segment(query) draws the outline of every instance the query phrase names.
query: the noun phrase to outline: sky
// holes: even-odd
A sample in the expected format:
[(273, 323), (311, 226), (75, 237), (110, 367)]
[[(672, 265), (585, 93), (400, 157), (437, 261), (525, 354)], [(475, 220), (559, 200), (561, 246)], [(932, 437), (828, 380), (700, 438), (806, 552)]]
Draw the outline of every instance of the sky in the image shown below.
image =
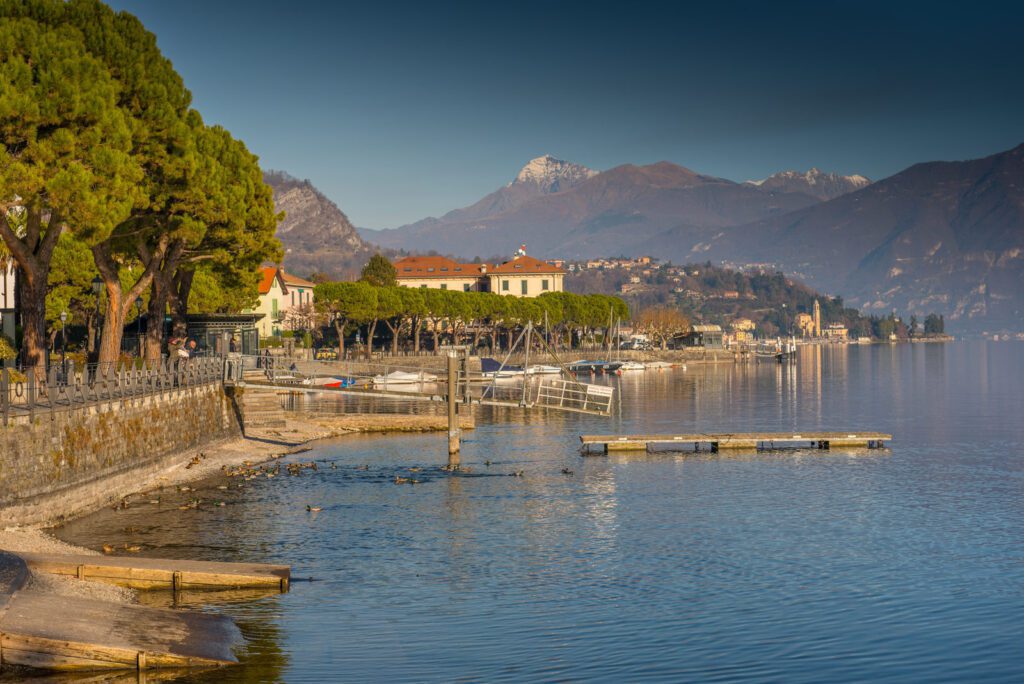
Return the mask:
[(694, 170), (739, 181), (762, 178), (779, 170), (817, 168), (879, 179), (921, 161), (977, 158), (1024, 143), (1024, 7), (1018, 4), (884, 2), (644, 2), (314, 2), (112, 0), (111, 6), (134, 13), (150, 29), (193, 93), (194, 104), (207, 122), (223, 125), (261, 157), (261, 165), (311, 180), (360, 227), (389, 228), (470, 204), (508, 182), (528, 160), (546, 153), (603, 170), (625, 163), (644, 164), (667, 160)]

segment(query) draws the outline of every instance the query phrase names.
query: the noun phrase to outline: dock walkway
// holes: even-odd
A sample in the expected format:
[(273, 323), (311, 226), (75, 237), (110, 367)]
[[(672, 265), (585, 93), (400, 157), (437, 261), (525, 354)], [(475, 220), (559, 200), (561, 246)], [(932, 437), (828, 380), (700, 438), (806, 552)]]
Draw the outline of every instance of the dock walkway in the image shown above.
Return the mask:
[(173, 589), (267, 588), (287, 590), (290, 579), (290, 566), (249, 563), (236, 563), (131, 557), (21, 553), (20, 555), (33, 571), (70, 576), (140, 589), (168, 588)]
[(602, 454), (612, 451), (650, 451), (660, 446), (666, 450), (687, 450), (698, 451), (703, 447), (715, 452), (726, 449), (747, 449), (768, 450), (786, 448), (803, 448), (826, 449), (833, 447), (855, 447), (882, 448), (892, 439), (892, 435), (878, 432), (831, 431), (827, 432), (806, 432), (722, 433), (718, 434), (704, 433), (645, 435), (581, 435), (580, 439), (585, 454), (594, 454), (593, 447), (597, 446)]
[(30, 569), (141, 588), (184, 588), (259, 587), (286, 590), (290, 576), (289, 566), (73, 555), (15, 554), (0, 551), (0, 663), (52, 670), (98, 670), (213, 667), (237, 663), (233, 648), (243, 642), (241, 633), (230, 617), (194, 611), (169, 609), (43, 593), (25, 589)]

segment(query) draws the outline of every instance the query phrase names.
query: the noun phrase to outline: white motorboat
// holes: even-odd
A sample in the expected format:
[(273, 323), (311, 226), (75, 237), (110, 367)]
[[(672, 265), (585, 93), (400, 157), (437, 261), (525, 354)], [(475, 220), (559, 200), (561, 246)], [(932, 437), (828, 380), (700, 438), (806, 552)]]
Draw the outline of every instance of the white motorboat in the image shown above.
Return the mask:
[(531, 366), (527, 369), (527, 373), (531, 375), (556, 375), (561, 373), (561, 368), (557, 366), (545, 365), (540, 364)]
[(322, 377), (314, 377), (308, 378), (302, 381), (302, 385), (313, 386), (321, 386), (326, 388), (337, 389), (351, 387), (356, 384), (355, 378), (334, 376), (324, 376)]
[(654, 361), (646, 363), (646, 368), (652, 370), (662, 370), (674, 367), (675, 364), (670, 363), (661, 361)]
[(647, 366), (643, 363), (635, 361), (624, 361), (620, 367), (618, 371), (641, 371), (646, 370)]
[(373, 377), (373, 382), (374, 386), (404, 385), (417, 384), (437, 381), (437, 376), (433, 374), (423, 371), (414, 372), (400, 371), (394, 371), (386, 375), (378, 375)]

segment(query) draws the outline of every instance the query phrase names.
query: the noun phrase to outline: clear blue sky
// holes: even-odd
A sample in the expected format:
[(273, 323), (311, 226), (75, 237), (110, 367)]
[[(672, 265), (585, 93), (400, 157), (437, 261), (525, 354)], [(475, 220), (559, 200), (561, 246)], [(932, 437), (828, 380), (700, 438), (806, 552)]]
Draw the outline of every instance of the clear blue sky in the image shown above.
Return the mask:
[(980, 157), (1024, 143), (1024, 10), (1006, 3), (742, 2), (705, 3), (688, 9), (683, 3), (579, 2), (233, 2), (217, 0), (115, 0), (110, 4), (140, 17), (179, 70), (206, 120), (224, 125), (261, 157), (263, 166), (312, 180), (361, 227), (388, 228), (468, 204), (509, 181), (529, 158), (548, 153), (602, 170), (624, 163), (646, 164), (665, 159), (698, 171), (737, 180), (759, 178), (782, 169), (820, 168), (881, 178), (918, 161)]

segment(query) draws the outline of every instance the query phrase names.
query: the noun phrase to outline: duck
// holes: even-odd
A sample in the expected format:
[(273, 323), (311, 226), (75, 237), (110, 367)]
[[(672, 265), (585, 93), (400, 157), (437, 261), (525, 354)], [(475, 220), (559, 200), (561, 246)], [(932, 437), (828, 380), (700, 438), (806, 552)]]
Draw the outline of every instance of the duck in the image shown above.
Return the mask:
[(140, 551), (142, 547), (138, 545), (130, 545), (126, 543), (124, 546), (124, 550), (130, 553), (136, 553)]
[(517, 471), (512, 472), (514, 473), (510, 473), (510, 476), (517, 477), (522, 477), (524, 474), (524, 470), (519, 470)]
[(564, 467), (561, 471), (562, 474), (567, 475), (573, 475), (574, 473), (572, 470), (567, 467)]
[(103, 543), (102, 548), (103, 553), (108, 555), (112, 554), (115, 550), (114, 546), (113, 546), (109, 544), (104, 544)]
[(315, 513), (318, 512), (322, 511), (322, 507), (316, 506), (307, 505), (306, 508), (307, 512)]

